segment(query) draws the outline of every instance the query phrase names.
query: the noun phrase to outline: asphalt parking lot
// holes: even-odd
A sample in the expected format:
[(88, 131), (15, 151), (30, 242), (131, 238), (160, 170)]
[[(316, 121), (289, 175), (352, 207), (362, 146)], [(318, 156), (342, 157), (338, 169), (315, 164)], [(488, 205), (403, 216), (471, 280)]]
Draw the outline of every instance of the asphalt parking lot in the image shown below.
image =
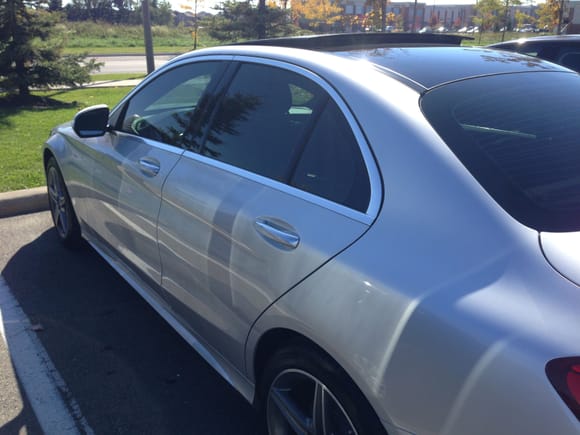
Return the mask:
[[(79, 408), (72, 414), (77, 423), (76, 433), (119, 434), (257, 434), (257, 416), (253, 408), (198, 356), (147, 304), (87, 244), (75, 253), (60, 246), (48, 212), (37, 213), (0, 219), (0, 267), (2, 278), (30, 322), (28, 332), (38, 339), (65, 385), (58, 389), (68, 407), (71, 403)], [(47, 432), (37, 420), (30, 404), (30, 393), (25, 393), (22, 371), (17, 364), (16, 348), (8, 338), (6, 347), (0, 336), (0, 387), (3, 393), (0, 402), (0, 434), (33, 434)], [(11, 327), (4, 315), (4, 327)]]

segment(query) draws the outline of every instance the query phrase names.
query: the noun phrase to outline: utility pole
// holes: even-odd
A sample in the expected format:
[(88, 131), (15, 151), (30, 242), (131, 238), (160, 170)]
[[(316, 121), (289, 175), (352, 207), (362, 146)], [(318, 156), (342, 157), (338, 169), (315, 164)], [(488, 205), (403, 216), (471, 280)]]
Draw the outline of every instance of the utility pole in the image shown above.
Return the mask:
[(149, 0), (143, 0), (142, 3), (143, 18), (144, 30), (144, 38), (146, 55), (147, 73), (149, 74), (155, 70), (154, 60), (153, 45), (152, 39), (151, 24), (149, 4)]
[(561, 0), (560, 3), (558, 18), (558, 21), (557, 34), (560, 35), (562, 30), (563, 15), (564, 9), (564, 4), (565, 0)]
[(509, 10), (510, 5), (509, 4), (509, 0), (506, 0), (505, 3), (505, 12), (503, 25), (502, 30), (502, 35), (501, 42), (504, 42), (505, 38), (505, 34), (508, 26)]
[(195, 0), (194, 5), (194, 45), (193, 49), (197, 51), (198, 31), (198, 19), (197, 12), (198, 0)]

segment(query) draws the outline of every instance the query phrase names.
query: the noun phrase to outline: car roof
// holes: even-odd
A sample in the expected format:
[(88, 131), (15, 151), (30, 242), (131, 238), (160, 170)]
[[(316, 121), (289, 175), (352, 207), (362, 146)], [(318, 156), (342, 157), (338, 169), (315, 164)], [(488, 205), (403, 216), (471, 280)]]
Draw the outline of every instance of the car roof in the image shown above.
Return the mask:
[(388, 70), (396, 73), (428, 89), (447, 83), (465, 79), (488, 75), (512, 73), (550, 71), (565, 71), (564, 69), (542, 60), (511, 52), (469, 47), (423, 47), (407, 48), (389, 48), (370, 51), (349, 52), (341, 53), (341, 55), (362, 58)]
[(376, 67), (383, 72), (412, 87), (420, 92), (449, 82), (487, 75), (512, 73), (553, 71), (570, 72), (567, 69), (541, 60), (516, 53), (484, 48), (460, 47), (462, 37), (456, 35), (418, 34), (360, 33), (271, 39), (251, 41), (206, 49), (190, 53), (191, 56), (206, 54), (222, 54), (256, 56), (308, 65), (314, 68), (318, 65), (332, 64), (332, 58), (340, 58), (352, 62), (363, 61)]

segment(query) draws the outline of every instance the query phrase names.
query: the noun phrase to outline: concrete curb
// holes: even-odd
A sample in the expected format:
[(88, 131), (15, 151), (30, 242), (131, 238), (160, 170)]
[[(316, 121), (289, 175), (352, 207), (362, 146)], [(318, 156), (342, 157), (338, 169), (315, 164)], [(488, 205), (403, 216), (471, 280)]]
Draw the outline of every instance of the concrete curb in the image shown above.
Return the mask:
[(47, 190), (46, 186), (36, 188), (0, 193), (0, 218), (14, 216), (48, 210), (48, 205)]

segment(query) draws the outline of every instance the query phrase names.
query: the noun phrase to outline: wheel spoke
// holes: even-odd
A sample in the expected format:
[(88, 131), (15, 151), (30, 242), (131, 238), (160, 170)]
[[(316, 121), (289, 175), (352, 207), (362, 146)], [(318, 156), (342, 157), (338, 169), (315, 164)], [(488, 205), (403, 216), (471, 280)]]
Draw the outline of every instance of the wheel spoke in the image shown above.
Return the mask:
[(311, 430), (312, 424), (312, 420), (301, 411), (284, 389), (273, 388), (270, 393), (270, 400), (276, 407), (288, 425), (293, 429), (296, 434), (303, 435), (308, 435), (312, 434)]
[(59, 192), (58, 194), (57, 184), (55, 179), (55, 175), (53, 170), (50, 170), (49, 173), (48, 179), (48, 184), (49, 196), (52, 202), (53, 200), (54, 204), (57, 204), (58, 200)]
[(313, 407), (312, 412), (313, 420), (312, 424), (313, 428), (312, 434), (326, 434), (325, 429), (325, 414), (324, 410), (325, 402), (325, 388), (320, 382), (316, 381), (314, 390)]
[(51, 211), (53, 220), (54, 223), (57, 228), (59, 227), (60, 217), (60, 213), (57, 207), (51, 207)]
[(49, 196), (51, 201), (55, 206), (58, 202), (58, 193), (54, 185), (50, 185), (49, 188)]

